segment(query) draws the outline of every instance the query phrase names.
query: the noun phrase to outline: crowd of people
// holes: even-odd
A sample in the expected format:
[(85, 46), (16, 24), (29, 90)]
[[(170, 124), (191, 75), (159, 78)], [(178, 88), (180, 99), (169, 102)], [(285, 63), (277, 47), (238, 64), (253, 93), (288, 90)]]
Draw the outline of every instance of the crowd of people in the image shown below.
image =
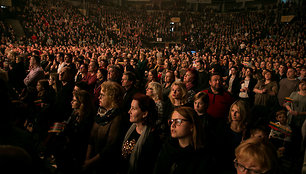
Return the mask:
[[(200, 13), (165, 11), (147, 13), (143, 11), (95, 5), (87, 18), (65, 1), (28, 1), (21, 16), (26, 37), (17, 41), (11, 26), (7, 26), (2, 17), (0, 23), (1, 38), (0, 45), (0, 106), (2, 113), (0, 123), (0, 158), (6, 160), (3, 167), (10, 168), (9, 163), (22, 163), (21, 168), (15, 167), (16, 172), (28, 170), (37, 173), (98, 173), (131, 174), (152, 173), (156, 174), (185, 173), (301, 173), (304, 158), (306, 139), (306, 82), (304, 13), (293, 4), (271, 9), (246, 12), (218, 13), (214, 10), (207, 9)], [(159, 37), (171, 40), (176, 35), (168, 29), (169, 19), (174, 16), (181, 18), (182, 44), (164, 48), (143, 48), (144, 41), (149, 42)], [(288, 11), (296, 13), (295, 19), (288, 23), (281, 23), (281, 15)], [(7, 154), (8, 150), (15, 153)]]

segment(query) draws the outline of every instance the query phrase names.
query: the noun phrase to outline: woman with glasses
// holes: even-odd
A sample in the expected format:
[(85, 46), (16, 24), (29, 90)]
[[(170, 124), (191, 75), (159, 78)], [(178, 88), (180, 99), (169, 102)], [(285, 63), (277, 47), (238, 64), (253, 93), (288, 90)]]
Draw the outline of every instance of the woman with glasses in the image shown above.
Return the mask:
[(203, 173), (201, 174), (210, 173), (215, 173), (211, 170), (214, 165), (211, 154), (207, 149), (206, 143), (204, 137), (204, 132), (196, 112), (190, 107), (178, 107), (174, 109), (174, 110), (168, 122), (170, 127), (171, 135), (170, 139), (164, 144), (160, 152), (155, 166), (154, 173), (157, 174), (167, 174), (174, 173), (178, 174), (193, 173)]
[(94, 120), (93, 128), (92, 128), (88, 146), (87, 150), (86, 159), (83, 165), (83, 170), (88, 171), (92, 170), (97, 173), (106, 173), (110, 174), (117, 173), (119, 169), (118, 165), (120, 161), (121, 148), (121, 144), (129, 124), (122, 111), (120, 108), (123, 100), (124, 91), (121, 85), (120, 86), (117, 82), (107, 81), (101, 84), (101, 88), (99, 102), (99, 106), (98, 112)]
[(254, 137), (247, 140), (241, 143), (235, 150), (235, 154), (234, 165), (238, 174), (247, 174), (245, 173), (252, 174), (279, 174), (280, 172), (278, 167), (277, 156), (276, 150), (267, 142), (263, 141), (260, 139)]
[(136, 93), (133, 98), (129, 112), (131, 125), (125, 136), (122, 147), (122, 152), (121, 156), (122, 160), (122, 171), (119, 173), (126, 174), (124, 173), (133, 174), (147, 174), (152, 173), (157, 156), (161, 146), (161, 142), (158, 133), (155, 128), (157, 117), (157, 111), (154, 100), (150, 97), (144, 94)]

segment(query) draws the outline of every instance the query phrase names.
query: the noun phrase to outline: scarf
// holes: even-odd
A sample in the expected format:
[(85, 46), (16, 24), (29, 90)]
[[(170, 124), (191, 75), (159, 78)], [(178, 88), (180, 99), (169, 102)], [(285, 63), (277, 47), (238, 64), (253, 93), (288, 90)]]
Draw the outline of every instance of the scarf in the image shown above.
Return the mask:
[[(137, 168), (139, 157), (141, 153), (142, 149), (142, 148), (150, 133), (151, 128), (147, 126), (144, 126), (144, 128), (134, 147), (133, 151), (130, 156), (129, 163), (129, 168), (128, 173), (135, 173), (135, 171)], [(126, 134), (123, 142), (126, 142), (132, 133), (132, 132), (136, 130), (136, 125), (134, 122), (129, 129)]]
[(118, 108), (113, 108), (105, 112), (104, 113), (105, 109), (100, 107), (96, 116), (95, 121), (98, 124), (102, 126), (107, 125), (117, 114), (118, 116), (119, 110)]

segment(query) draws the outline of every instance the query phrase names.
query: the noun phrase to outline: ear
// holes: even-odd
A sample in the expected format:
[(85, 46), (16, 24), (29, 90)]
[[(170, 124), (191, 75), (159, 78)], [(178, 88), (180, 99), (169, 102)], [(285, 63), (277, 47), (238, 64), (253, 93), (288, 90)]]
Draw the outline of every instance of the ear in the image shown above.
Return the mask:
[(193, 132), (194, 124), (192, 127), (191, 125), (190, 132)]
[(147, 111), (145, 112), (144, 112), (142, 116), (143, 118), (147, 117), (148, 113), (148, 111)]

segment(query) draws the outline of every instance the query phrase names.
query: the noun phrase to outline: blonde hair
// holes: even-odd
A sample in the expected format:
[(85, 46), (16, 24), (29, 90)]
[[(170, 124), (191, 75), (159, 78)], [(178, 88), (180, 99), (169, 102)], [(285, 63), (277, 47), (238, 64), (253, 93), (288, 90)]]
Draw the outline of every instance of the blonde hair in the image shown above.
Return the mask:
[(172, 89), (174, 86), (178, 86), (182, 96), (181, 97), (181, 105), (183, 105), (187, 103), (188, 102), (187, 89), (184, 83), (183, 82), (179, 82), (177, 81), (172, 83), (170, 92), (168, 96), (172, 104), (176, 103), (174, 102), (174, 98), (172, 96)]
[(153, 92), (153, 97), (152, 95), (153, 100), (162, 100), (162, 85), (160, 83), (156, 82), (151, 82), (148, 84), (148, 88), (151, 87)]
[(116, 82), (110, 81), (106, 81), (101, 84), (101, 91), (103, 91), (104, 92), (106, 96), (108, 96), (111, 101), (111, 107), (114, 108), (119, 108), (121, 106), (122, 100), (123, 102), (124, 91), (123, 87)]
[(240, 144), (235, 150), (235, 154), (237, 161), (252, 162), (250, 163), (256, 164), (261, 168), (263, 172), (271, 171), (272, 170), (276, 170), (277, 166), (277, 156), (276, 151), (271, 144), (258, 138), (254, 137), (255, 138), (250, 138)]
[(241, 120), (239, 121), (239, 125), (241, 128), (245, 128), (247, 124), (247, 120), (248, 114), (252, 113), (250, 111), (250, 109), (247, 103), (248, 102), (246, 102), (242, 100), (236, 100), (231, 106), (229, 112), (228, 118), (228, 122), (230, 123), (232, 122), (231, 111), (234, 105), (235, 107), (235, 104), (238, 108), (238, 110), (240, 114)]

